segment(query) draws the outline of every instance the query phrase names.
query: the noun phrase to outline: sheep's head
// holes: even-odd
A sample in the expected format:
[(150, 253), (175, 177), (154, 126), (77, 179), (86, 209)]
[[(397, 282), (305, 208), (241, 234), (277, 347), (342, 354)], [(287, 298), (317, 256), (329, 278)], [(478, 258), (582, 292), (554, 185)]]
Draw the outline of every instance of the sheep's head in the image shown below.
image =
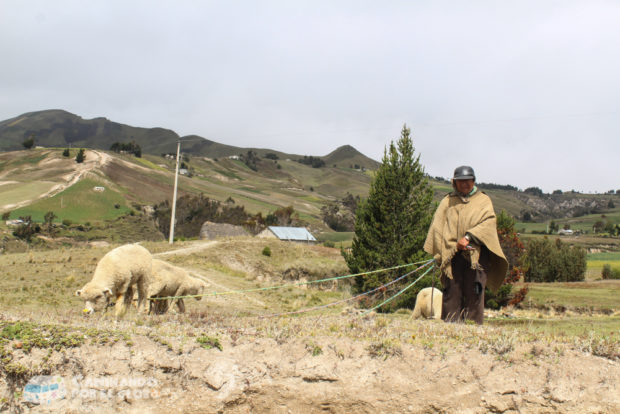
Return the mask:
[[(204, 281), (199, 279), (194, 278), (193, 282), (191, 286), (186, 292), (187, 295), (203, 295), (208, 284)], [(194, 298), (197, 300), (201, 300), (203, 296), (198, 296)]]
[(112, 292), (110, 288), (97, 286), (86, 284), (82, 289), (76, 291), (76, 295), (83, 299), (85, 304), (83, 311), (86, 314), (90, 314), (94, 312), (103, 310), (109, 306), (112, 296)]

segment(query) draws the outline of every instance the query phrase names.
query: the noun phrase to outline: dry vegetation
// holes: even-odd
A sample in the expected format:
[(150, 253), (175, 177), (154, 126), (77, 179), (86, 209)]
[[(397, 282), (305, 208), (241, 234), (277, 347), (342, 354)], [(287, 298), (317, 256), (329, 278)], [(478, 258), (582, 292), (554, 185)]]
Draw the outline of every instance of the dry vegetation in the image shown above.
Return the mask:
[[(411, 320), (409, 311), (363, 316), (350, 304), (299, 315), (261, 318), (265, 315), (325, 304), (350, 297), (348, 285), (323, 284), (320, 288), (299, 285), (275, 290), (239, 292), (279, 284), (297, 283), (347, 273), (337, 249), (247, 238), (212, 242), (184, 242), (172, 246), (158, 241), (143, 244), (158, 257), (184, 267), (211, 283), (210, 294), (201, 301), (187, 300), (188, 313), (148, 317), (130, 312), (124, 320), (116, 321), (110, 313), (87, 318), (80, 314), (81, 304), (72, 293), (89, 280), (98, 260), (114, 246), (84, 247), (1, 255), (0, 336), (2, 367), (3, 407), (43, 413), (49, 407), (28, 405), (19, 401), (24, 384), (35, 374), (104, 378), (153, 377), (157, 398), (70, 396), (49, 406), (50, 411), (79, 412), (113, 412), (131, 410), (138, 412), (414, 412), (516, 412), (617, 412), (620, 407), (619, 303), (612, 309), (544, 306), (490, 313), (485, 326), (449, 325), (434, 320)], [(261, 254), (266, 245), (271, 248), (271, 257)]]

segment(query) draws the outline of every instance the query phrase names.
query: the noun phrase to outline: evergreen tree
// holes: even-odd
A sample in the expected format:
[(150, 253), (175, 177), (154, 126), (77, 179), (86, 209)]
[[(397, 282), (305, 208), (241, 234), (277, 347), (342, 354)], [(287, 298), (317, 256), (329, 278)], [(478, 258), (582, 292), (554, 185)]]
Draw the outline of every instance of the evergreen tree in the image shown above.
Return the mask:
[(85, 159), (85, 156), (84, 149), (80, 149), (77, 154), (75, 159), (77, 163), (83, 163)]
[[(432, 188), (419, 161), (419, 155), (415, 156), (409, 128), (405, 125), (401, 132), (401, 136), (397, 143), (391, 142), (389, 148), (385, 150), (381, 165), (376, 173), (370, 188), (368, 199), (360, 202), (357, 209), (355, 225), (355, 234), (350, 252), (341, 251), (352, 274), (416, 262), (424, 257), (423, 246), (432, 218), (434, 208)], [(396, 270), (356, 278), (354, 288), (355, 292), (367, 292), (395, 279), (399, 275), (403, 274), (404, 270)], [(384, 310), (392, 310), (402, 306), (413, 307), (416, 293), (428, 283), (419, 283)], [(374, 300), (383, 299), (375, 296)]]
[(22, 145), (27, 149), (31, 149), (34, 145), (35, 141), (34, 140), (34, 134), (31, 134), (27, 139), (22, 142)]

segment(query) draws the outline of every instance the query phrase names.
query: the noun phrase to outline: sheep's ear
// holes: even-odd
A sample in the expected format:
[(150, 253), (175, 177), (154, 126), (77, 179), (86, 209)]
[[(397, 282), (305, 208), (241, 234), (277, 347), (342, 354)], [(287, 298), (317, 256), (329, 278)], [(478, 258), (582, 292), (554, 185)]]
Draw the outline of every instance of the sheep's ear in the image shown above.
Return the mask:
[(75, 293), (76, 296), (81, 296), (82, 290), (77, 290)]
[(111, 297), (112, 296), (112, 292), (110, 288), (106, 288), (103, 290), (103, 294), (107, 297)]

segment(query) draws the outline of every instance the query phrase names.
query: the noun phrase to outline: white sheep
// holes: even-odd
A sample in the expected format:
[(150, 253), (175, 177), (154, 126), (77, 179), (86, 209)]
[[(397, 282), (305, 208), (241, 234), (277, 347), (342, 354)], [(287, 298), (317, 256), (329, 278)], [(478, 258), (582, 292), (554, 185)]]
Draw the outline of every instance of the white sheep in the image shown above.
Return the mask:
[(83, 299), (85, 303), (84, 312), (89, 314), (106, 308), (115, 302), (115, 315), (120, 318), (124, 315), (133, 298), (133, 286), (137, 285), (138, 299), (138, 312), (146, 311), (147, 288), (150, 281), (152, 265), (152, 257), (150, 252), (142, 246), (135, 244), (131, 244), (118, 247), (107, 253), (98, 263), (92, 278), (82, 289), (76, 291), (76, 295)]
[[(442, 304), (442, 299), (443, 295), (441, 290), (432, 287), (428, 287), (421, 290), (417, 295), (414, 309), (412, 314), (412, 318), (417, 318), (421, 317), (439, 319), (441, 318)], [(431, 298), (432, 300), (432, 309), (431, 306)]]
[[(185, 313), (185, 307), (183, 298), (168, 300), (170, 299), (151, 299), (174, 296), (201, 295), (207, 286), (207, 282), (190, 276), (186, 270), (161, 260), (155, 259), (153, 261), (152, 281), (149, 285), (147, 293), (150, 301), (149, 313), (163, 314), (168, 310), (172, 301), (176, 302), (179, 313)], [(201, 300), (201, 296), (194, 298), (197, 300)]]

